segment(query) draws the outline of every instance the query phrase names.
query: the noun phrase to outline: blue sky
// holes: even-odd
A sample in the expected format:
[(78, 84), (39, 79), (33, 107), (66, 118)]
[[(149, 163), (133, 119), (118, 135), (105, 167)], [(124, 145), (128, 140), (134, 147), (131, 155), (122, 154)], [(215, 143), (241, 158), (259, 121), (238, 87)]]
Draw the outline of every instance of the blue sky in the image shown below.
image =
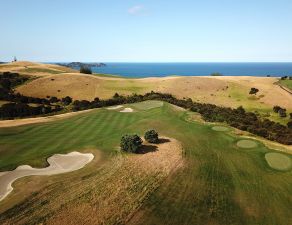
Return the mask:
[(1, 38), (0, 45), (0, 61), (10, 61), (14, 55), (20, 60), (43, 61), (84, 61), (107, 62), (258, 62), (285, 61), (292, 62), (292, 0), (155, 0), (79, 0), (0, 0), (0, 7)]

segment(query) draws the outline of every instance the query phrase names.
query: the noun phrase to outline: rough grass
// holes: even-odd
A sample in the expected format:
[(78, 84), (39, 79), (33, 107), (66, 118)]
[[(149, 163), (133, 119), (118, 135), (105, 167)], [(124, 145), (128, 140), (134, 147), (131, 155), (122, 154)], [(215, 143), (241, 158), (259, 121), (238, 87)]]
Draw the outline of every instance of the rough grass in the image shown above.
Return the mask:
[(278, 170), (287, 170), (291, 168), (292, 164), (290, 157), (283, 154), (274, 152), (270, 152), (265, 155), (265, 160), (266, 158), (267, 162), (271, 168)]
[(290, 89), (291, 91), (292, 89), (292, 80), (279, 80), (279, 83), (284, 86)]
[(25, 69), (18, 70), (18, 72), (23, 73), (44, 73), (55, 74), (59, 74), (63, 72), (64, 71), (57, 70), (46, 68), (23, 68)]
[[(94, 164), (78, 172), (64, 176), (60, 179), (52, 178), (56, 182), (49, 182), (43, 178), (32, 178), (23, 180), (18, 183), (32, 182), (39, 185), (32, 186), (38, 190), (32, 195), (28, 189), (25, 195), (12, 195), (11, 201), (15, 203), (19, 200), (17, 205), (11, 205), (8, 200), (3, 203), (8, 211), (2, 212), (0, 219), (0, 224), (10, 223), (14, 224), (21, 223), (21, 218), (30, 224), (43, 223), (53, 218), (55, 223), (62, 223), (61, 216), (65, 215), (78, 223), (82, 220), (89, 221), (90, 217), (81, 217), (89, 211), (105, 204), (108, 196), (116, 196), (114, 202), (122, 202), (130, 196), (135, 196), (138, 200), (139, 210), (131, 215), (126, 213), (118, 217), (107, 217), (105, 224), (125, 223), (130, 224), (259, 224), (291, 224), (291, 203), (292, 187), (291, 171), (280, 172), (271, 170), (264, 157), (270, 150), (260, 143), (254, 148), (248, 150), (237, 148), (236, 143), (241, 139), (227, 132), (218, 132), (211, 130), (212, 126), (184, 120), (188, 112), (174, 110), (169, 104), (165, 103), (162, 107), (125, 114), (105, 109), (92, 111), (88, 113), (51, 123), (10, 128), (0, 129), (0, 169), (5, 170), (21, 164), (46, 165), (44, 158), (57, 152), (66, 152), (88, 148), (101, 150), (110, 160), (119, 156), (117, 149), (121, 136), (126, 133), (137, 133), (141, 135), (149, 128), (153, 128), (163, 135), (177, 139), (182, 143), (184, 150), (185, 166), (172, 172), (163, 180), (162, 185), (154, 186), (157, 173), (151, 173), (146, 176), (138, 176), (133, 169), (128, 173), (118, 173), (121, 165), (119, 160), (112, 164), (106, 163), (105, 170), (101, 169)], [(121, 207), (114, 210), (127, 212), (132, 211), (137, 205), (127, 201)], [(120, 192), (119, 184), (110, 188), (110, 184), (122, 179), (121, 188), (128, 184), (127, 189)], [(138, 193), (145, 193), (143, 187), (147, 190), (151, 189), (146, 196), (136, 195)], [(112, 211), (115, 216), (117, 211)], [(100, 211), (96, 210), (97, 216)]]

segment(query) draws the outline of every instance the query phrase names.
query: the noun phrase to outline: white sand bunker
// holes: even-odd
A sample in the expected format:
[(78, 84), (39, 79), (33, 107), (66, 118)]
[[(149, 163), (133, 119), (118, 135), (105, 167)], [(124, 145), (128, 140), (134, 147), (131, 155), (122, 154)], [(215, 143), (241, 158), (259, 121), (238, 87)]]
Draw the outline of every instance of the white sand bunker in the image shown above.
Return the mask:
[(226, 131), (230, 130), (226, 127), (222, 126), (216, 126), (212, 127), (212, 130), (217, 131)]
[(274, 169), (279, 170), (287, 170), (291, 168), (292, 167), (292, 163), (290, 158), (289, 157), (285, 155), (280, 153), (271, 152), (266, 154), (265, 153), (265, 158), (269, 166)]
[(249, 140), (241, 140), (237, 142), (237, 146), (241, 148), (253, 148), (257, 147), (257, 143), (255, 141)]
[(119, 105), (110, 107), (106, 108), (109, 110), (114, 110), (119, 109), (123, 107), (122, 105)]
[(128, 113), (133, 112), (133, 109), (131, 108), (125, 108), (119, 112)]
[(64, 173), (74, 171), (80, 169), (94, 159), (94, 155), (90, 153), (85, 154), (77, 152), (73, 152), (66, 154), (56, 154), (48, 158), (47, 160), (50, 165), (49, 167), (43, 168), (37, 169), (39, 168), (33, 168), (28, 165), (23, 165), (18, 167), (12, 171), (0, 172), (0, 201), (4, 199), (13, 189), (11, 184), (16, 180), (22, 177), (30, 176), (35, 175), (51, 175)]

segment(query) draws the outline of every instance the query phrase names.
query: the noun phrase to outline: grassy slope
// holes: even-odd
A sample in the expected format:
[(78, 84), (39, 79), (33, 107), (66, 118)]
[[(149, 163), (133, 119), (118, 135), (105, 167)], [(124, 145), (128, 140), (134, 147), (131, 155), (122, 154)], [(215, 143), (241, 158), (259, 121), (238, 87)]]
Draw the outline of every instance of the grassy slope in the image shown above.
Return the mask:
[[(56, 152), (65, 152), (87, 148), (97, 148), (103, 151), (108, 156), (116, 155), (116, 151), (121, 135), (125, 133), (137, 132), (142, 135), (146, 129), (154, 128), (164, 135), (175, 138), (182, 142), (185, 152), (186, 166), (173, 174), (144, 202), (140, 211), (128, 222), (134, 224), (274, 224), (289, 224), (292, 188), (291, 172), (278, 172), (270, 169), (264, 159), (264, 153), (271, 151), (261, 144), (255, 149), (249, 150), (239, 149), (236, 145), (236, 141), (241, 139), (227, 133), (213, 131), (209, 125), (185, 121), (186, 112), (174, 110), (168, 103), (162, 107), (134, 113), (122, 113), (102, 109), (53, 123), (25, 126), (21, 127), (0, 129), (0, 169), (12, 168), (18, 165), (26, 163), (43, 167), (45, 163), (45, 158)], [(55, 184), (41, 190), (45, 195), (40, 194), (39, 199), (35, 199), (27, 206), (24, 202), (3, 215), (0, 220), (17, 213), (17, 207), (24, 207), (26, 211), (31, 207), (35, 207), (34, 215), (39, 212), (37, 217), (30, 217), (30, 222), (37, 221), (44, 213), (43, 198), (68, 192), (68, 199), (74, 198), (65, 206), (70, 208), (84, 204), (91, 204), (93, 197), (88, 196), (97, 192), (99, 188), (94, 185), (85, 199), (73, 191), (86, 184), (77, 179), (66, 179), (61, 181), (62, 185)], [(104, 186), (100, 172), (94, 172), (94, 167), (90, 174), (95, 178), (94, 182)], [(49, 208), (46, 215), (53, 215), (58, 211), (59, 203), (55, 202), (56, 212)], [(70, 184), (69, 190), (65, 189)]]
[(292, 89), (292, 80), (280, 80), (279, 83), (284, 86), (290, 89), (291, 91)]
[[(221, 105), (228, 107), (235, 107), (242, 106), (249, 111), (258, 111), (261, 115), (265, 115), (274, 120), (283, 124), (286, 124), (288, 120), (280, 118), (276, 115), (272, 114), (272, 109), (275, 104), (285, 108), (290, 112), (292, 109), (291, 96), (273, 83), (277, 81), (275, 78), (254, 78), (240, 77), (236, 79), (233, 77), (212, 78), (202, 77), (178, 77), (139, 79), (132, 79), (116, 78), (107, 76), (91, 75), (90, 76), (76, 73), (64, 74), (44, 76), (18, 88), (16, 90), (24, 95), (38, 97), (55, 96), (61, 98), (66, 96), (70, 96), (74, 99), (80, 99), (93, 100), (95, 97), (104, 98), (112, 97), (117, 91), (120, 94), (128, 95), (133, 93), (142, 94), (151, 90), (158, 91), (165, 93), (171, 93), (180, 98), (189, 97), (196, 101)], [(260, 91), (255, 97), (248, 94), (251, 87), (257, 87)]]

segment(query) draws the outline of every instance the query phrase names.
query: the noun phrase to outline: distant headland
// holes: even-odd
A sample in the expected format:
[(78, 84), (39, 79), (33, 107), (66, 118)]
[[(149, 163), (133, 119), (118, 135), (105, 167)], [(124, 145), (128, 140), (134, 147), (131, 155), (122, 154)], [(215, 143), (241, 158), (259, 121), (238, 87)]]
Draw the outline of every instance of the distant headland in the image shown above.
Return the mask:
[(90, 67), (103, 67), (107, 65), (103, 63), (89, 63), (75, 62), (71, 62), (69, 63), (56, 63), (57, 65), (64, 66), (72, 68)]

